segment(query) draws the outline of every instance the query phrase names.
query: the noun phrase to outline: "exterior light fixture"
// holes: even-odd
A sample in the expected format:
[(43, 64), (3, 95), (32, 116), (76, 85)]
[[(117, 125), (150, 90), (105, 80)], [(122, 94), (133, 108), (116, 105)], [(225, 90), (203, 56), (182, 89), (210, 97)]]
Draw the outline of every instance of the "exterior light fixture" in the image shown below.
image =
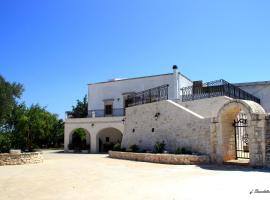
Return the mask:
[(122, 120), (123, 124), (125, 124), (126, 119), (124, 117)]
[(159, 111), (158, 113), (156, 113), (154, 117), (155, 117), (155, 120), (157, 120), (160, 115)]

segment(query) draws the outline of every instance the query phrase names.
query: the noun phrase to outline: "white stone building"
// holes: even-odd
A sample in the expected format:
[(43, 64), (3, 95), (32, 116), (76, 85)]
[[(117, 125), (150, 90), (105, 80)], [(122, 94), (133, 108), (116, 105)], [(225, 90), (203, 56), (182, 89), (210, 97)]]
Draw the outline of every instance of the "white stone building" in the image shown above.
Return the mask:
[(212, 162), (221, 163), (231, 160), (242, 159), (248, 160), (251, 165), (265, 166), (270, 164), (270, 121), (267, 113), (270, 112), (270, 82), (243, 83), (231, 84), (223, 80), (206, 83), (191, 80), (179, 72), (175, 65), (172, 73), (159, 75), (126, 79), (115, 79), (105, 82), (89, 84), (88, 89), (88, 118), (73, 118), (69, 115), (65, 121), (65, 151), (69, 151), (69, 146), (72, 142), (72, 135), (76, 129), (83, 128), (87, 133), (86, 141), (89, 145), (89, 152), (94, 153), (107, 151), (109, 144), (121, 143), (122, 148), (128, 149), (131, 145), (137, 144), (142, 151), (152, 151), (155, 143), (163, 141), (166, 143), (166, 150), (173, 152), (178, 148), (186, 148), (193, 152), (210, 155)]
[(125, 110), (128, 105), (128, 97), (139, 92), (162, 86), (169, 90), (164, 90), (164, 99), (178, 99), (180, 94), (178, 92), (180, 87), (186, 87), (192, 85), (192, 81), (185, 76), (178, 72), (176, 65), (172, 73), (152, 76), (123, 79), (114, 79), (104, 82), (96, 83), (88, 85), (88, 118), (70, 118), (68, 115), (65, 121), (65, 137), (64, 141), (65, 147), (65, 151), (68, 151), (68, 146), (72, 141), (72, 135), (74, 131), (79, 128), (84, 128), (87, 132), (87, 142), (90, 146), (90, 151), (93, 153), (101, 152), (104, 150), (103, 146), (104, 144), (119, 141), (121, 142), (124, 129)]

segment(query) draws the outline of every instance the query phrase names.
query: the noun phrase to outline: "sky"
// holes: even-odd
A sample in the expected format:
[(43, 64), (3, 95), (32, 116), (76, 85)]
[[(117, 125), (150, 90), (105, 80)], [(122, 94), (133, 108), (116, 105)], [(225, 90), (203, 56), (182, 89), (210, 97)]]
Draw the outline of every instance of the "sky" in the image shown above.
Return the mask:
[(46, 107), (50, 111), (63, 117), (66, 111), (87, 93), (87, 84), (115, 78), (125, 78), (166, 73), (172, 72), (171, 66), (177, 64), (180, 71), (191, 79), (209, 81), (221, 78), (233, 83), (240, 82), (265, 81), (270, 79), (270, 1), (266, 0), (171, 0), (31, 0), (0, 0), (0, 74), (9, 81), (22, 83), (26, 89), (22, 98), (28, 105), (36, 103)]

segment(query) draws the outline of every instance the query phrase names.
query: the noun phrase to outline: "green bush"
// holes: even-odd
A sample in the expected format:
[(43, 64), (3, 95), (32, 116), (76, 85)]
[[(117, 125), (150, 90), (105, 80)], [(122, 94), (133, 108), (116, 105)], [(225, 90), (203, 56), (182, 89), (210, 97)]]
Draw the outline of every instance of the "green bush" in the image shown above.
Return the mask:
[(121, 151), (121, 144), (120, 143), (116, 143), (115, 145), (114, 143), (113, 150), (114, 151)]
[(190, 150), (185, 148), (186, 147), (182, 147), (181, 150), (182, 154), (188, 154), (188, 155), (192, 154), (192, 150), (191, 152)]
[(182, 154), (182, 152), (181, 148), (177, 148), (175, 151), (175, 154)]
[(0, 133), (0, 153), (8, 153), (9, 151), (12, 147), (12, 143), (11, 139), (10, 134), (2, 133)]
[(139, 149), (138, 145), (134, 144), (130, 146), (130, 148), (132, 151), (133, 152), (138, 152), (139, 150)]
[(155, 146), (154, 144), (154, 149), (156, 153), (163, 153), (163, 152), (165, 149), (166, 144), (165, 143), (163, 140), (160, 144), (160, 142), (156, 142)]

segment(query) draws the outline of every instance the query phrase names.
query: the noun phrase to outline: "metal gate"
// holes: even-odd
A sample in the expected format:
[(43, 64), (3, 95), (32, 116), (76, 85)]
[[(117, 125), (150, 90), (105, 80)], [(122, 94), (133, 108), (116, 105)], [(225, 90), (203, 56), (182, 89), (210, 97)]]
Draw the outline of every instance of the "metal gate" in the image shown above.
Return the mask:
[(243, 113), (239, 113), (236, 120), (234, 121), (235, 133), (235, 141), (236, 159), (242, 158), (240, 159), (249, 159), (249, 140), (247, 130), (247, 118), (245, 114)]

